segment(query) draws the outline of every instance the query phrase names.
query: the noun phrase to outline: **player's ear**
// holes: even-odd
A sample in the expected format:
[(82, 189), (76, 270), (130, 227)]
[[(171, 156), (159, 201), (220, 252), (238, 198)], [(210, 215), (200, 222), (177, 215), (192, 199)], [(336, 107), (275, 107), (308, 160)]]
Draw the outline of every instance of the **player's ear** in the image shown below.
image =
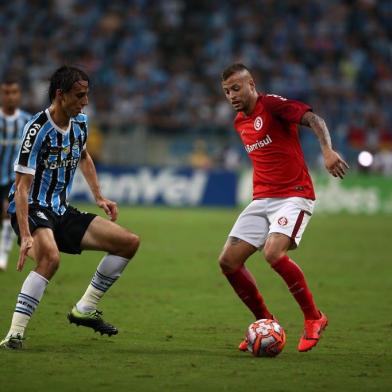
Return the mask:
[(256, 88), (254, 80), (251, 78), (249, 81), (249, 85), (252, 91), (256, 91)]
[(63, 98), (63, 96), (64, 94), (62, 89), (56, 89), (56, 97)]

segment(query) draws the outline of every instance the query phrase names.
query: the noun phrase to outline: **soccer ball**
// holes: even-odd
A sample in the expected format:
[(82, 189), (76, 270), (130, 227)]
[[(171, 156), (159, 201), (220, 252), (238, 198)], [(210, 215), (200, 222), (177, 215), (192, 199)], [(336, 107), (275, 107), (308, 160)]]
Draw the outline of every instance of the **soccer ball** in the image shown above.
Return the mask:
[(252, 323), (248, 328), (246, 336), (248, 344), (248, 351), (252, 352), (253, 355), (257, 357), (273, 357), (279, 354), (282, 350), (286, 342), (286, 337), (284, 329), (279, 325), (277, 321), (269, 319), (261, 319)]

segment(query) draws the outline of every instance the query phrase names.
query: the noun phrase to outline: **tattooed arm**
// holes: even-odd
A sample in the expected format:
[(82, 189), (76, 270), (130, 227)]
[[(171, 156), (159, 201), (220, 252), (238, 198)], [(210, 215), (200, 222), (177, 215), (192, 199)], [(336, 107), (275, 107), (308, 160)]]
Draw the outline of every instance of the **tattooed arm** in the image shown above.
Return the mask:
[(329, 173), (335, 177), (340, 177), (342, 180), (346, 173), (346, 169), (350, 166), (341, 158), (339, 154), (332, 149), (331, 137), (325, 122), (323, 119), (316, 114), (308, 110), (303, 116), (301, 120), (301, 124), (307, 126), (311, 128), (318, 138), (323, 156), (325, 166)]

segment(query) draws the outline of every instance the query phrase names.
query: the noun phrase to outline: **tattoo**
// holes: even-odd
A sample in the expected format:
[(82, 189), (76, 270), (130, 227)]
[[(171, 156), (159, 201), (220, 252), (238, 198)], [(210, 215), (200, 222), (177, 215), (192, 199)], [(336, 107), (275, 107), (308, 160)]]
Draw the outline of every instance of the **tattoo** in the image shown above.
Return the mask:
[(230, 245), (236, 245), (240, 243), (241, 241), (242, 243), (242, 240), (236, 237), (230, 236), (229, 239)]
[(332, 148), (331, 139), (328, 129), (324, 120), (316, 114), (312, 112), (308, 111), (303, 116), (301, 120), (301, 124), (310, 127), (314, 131), (318, 138), (320, 143), (321, 148), (327, 147)]
[(81, 159), (85, 159), (87, 157), (87, 153), (86, 150), (82, 150), (81, 155)]

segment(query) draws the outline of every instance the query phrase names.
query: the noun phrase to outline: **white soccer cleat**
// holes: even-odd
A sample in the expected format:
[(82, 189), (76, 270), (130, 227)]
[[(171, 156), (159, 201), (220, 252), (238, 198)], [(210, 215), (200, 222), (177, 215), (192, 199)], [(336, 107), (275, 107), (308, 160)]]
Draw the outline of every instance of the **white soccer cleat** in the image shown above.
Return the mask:
[(22, 349), (23, 345), (23, 341), (24, 339), (21, 334), (17, 333), (16, 335), (12, 335), (8, 336), (3, 340), (0, 343), (0, 349), (11, 349), (15, 350), (18, 349)]

